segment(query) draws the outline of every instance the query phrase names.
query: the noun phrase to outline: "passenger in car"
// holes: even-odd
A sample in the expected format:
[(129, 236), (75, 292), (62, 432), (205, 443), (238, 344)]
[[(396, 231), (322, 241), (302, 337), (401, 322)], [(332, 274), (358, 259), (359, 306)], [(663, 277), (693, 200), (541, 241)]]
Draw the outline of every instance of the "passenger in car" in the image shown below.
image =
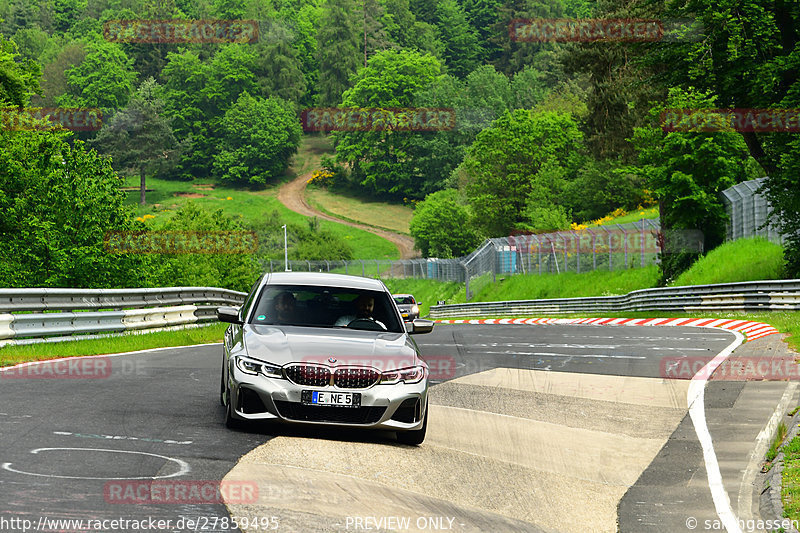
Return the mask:
[(274, 300), (275, 314), (274, 321), (272, 322), (279, 324), (293, 324), (296, 319), (296, 300), (293, 294), (289, 291), (284, 291), (276, 296)]

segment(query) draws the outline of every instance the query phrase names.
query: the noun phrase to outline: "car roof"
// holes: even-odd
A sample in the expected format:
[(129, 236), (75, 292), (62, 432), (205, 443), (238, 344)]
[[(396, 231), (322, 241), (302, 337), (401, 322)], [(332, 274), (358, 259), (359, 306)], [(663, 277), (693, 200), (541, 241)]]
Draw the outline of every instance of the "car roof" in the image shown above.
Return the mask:
[(409, 297), (414, 298), (413, 295), (409, 294), (400, 293), (396, 293), (391, 295), (394, 297)]
[(359, 289), (372, 290), (388, 292), (382, 281), (375, 279), (357, 276), (329, 273), (307, 272), (274, 272), (266, 275), (261, 285), (301, 285), (324, 286)]

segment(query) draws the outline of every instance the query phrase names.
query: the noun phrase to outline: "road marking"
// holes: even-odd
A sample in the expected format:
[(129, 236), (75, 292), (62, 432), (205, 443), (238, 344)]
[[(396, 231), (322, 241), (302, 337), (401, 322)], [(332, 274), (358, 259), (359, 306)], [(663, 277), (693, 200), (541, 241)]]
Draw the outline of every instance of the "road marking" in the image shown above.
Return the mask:
[(724, 487), (718, 462), (714, 449), (712, 439), (706, 421), (704, 406), (704, 393), (708, 378), (731, 354), (734, 350), (746, 340), (740, 332), (734, 331), (736, 339), (727, 347), (702, 368), (691, 380), (687, 393), (687, 403), (689, 407), (689, 413), (702, 448), (709, 486), (716, 511), (726, 530), (730, 533), (742, 533), (738, 520), (732, 509), (729, 496)]
[(509, 350), (510, 351), (491, 351), (481, 350), (480, 354), (514, 355), (546, 356), (557, 357), (561, 357), (598, 358), (629, 359), (646, 359), (646, 356), (609, 355), (607, 354), (568, 354), (560, 353), (538, 352), (525, 352)]
[(102, 439), (111, 440), (133, 440), (145, 442), (149, 442), (171, 444), (188, 445), (193, 443), (193, 441), (178, 441), (167, 439), (160, 439), (141, 437), (95, 434), (86, 434), (61, 431), (53, 431), (53, 434), (64, 436), (72, 436), (80, 438)]
[[(131, 477), (125, 477), (129, 480), (148, 479), (162, 479), (176, 477), (188, 474), (191, 470), (189, 465), (184, 461), (162, 455), (136, 451), (114, 450), (104, 449), (63, 447), (55, 448), (38, 448), (30, 451), (31, 454), (37, 454), (44, 451), (71, 450), (128, 454), (136, 454), (160, 458), (178, 464), (179, 470), (173, 474), (157, 476)], [(109, 480), (120, 479), (117, 477), (111, 477), (65, 476), (50, 474), (43, 474), (21, 471), (11, 467), (12, 463), (3, 463), (0, 467), (8, 471), (20, 474), (42, 477), (65, 479), (100, 480)]]

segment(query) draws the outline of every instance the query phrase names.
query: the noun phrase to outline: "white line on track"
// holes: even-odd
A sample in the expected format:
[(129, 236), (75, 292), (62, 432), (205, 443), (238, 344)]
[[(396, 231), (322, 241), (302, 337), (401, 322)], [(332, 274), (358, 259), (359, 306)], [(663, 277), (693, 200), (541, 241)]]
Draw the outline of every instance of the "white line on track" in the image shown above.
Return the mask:
[[(180, 467), (178, 471), (172, 474), (159, 476), (133, 477), (125, 478), (130, 480), (149, 479), (162, 479), (176, 477), (184, 475), (191, 471), (189, 464), (182, 460), (162, 455), (136, 451), (114, 450), (107, 449), (85, 448), (59, 447), (57, 448), (40, 448), (31, 450), (30, 454), (36, 454), (47, 451), (72, 451), (76, 450), (80, 451), (101, 452), (124, 454), (134, 454), (155, 457), (176, 463)], [(0, 467), (8, 471), (31, 476), (67, 479), (94, 480), (112, 480), (118, 478), (78, 476), (66, 476), (50, 474), (43, 474), (21, 471), (11, 467), (12, 463), (3, 463)]]
[(731, 506), (730, 498), (724, 487), (718, 461), (715, 453), (711, 436), (707, 426), (704, 405), (704, 393), (708, 378), (713, 374), (714, 370), (728, 358), (735, 349), (744, 342), (745, 338), (740, 332), (734, 332), (736, 339), (727, 347), (702, 368), (691, 380), (687, 393), (687, 403), (689, 407), (689, 413), (702, 448), (709, 486), (716, 511), (726, 530), (730, 533), (742, 533), (738, 519)]

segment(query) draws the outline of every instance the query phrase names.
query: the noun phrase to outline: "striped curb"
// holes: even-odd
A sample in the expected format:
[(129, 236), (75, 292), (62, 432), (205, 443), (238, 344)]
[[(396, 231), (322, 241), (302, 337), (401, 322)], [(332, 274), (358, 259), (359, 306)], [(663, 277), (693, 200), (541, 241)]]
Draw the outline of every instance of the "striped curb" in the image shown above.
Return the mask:
[(493, 324), (516, 325), (536, 325), (547, 324), (570, 325), (615, 325), (638, 326), (676, 326), (699, 327), (710, 327), (739, 332), (746, 336), (746, 342), (774, 334), (781, 333), (771, 325), (765, 323), (742, 320), (699, 318), (641, 318), (637, 319), (625, 318), (521, 318), (491, 318), (493, 319), (434, 320), (435, 323), (446, 324)]

